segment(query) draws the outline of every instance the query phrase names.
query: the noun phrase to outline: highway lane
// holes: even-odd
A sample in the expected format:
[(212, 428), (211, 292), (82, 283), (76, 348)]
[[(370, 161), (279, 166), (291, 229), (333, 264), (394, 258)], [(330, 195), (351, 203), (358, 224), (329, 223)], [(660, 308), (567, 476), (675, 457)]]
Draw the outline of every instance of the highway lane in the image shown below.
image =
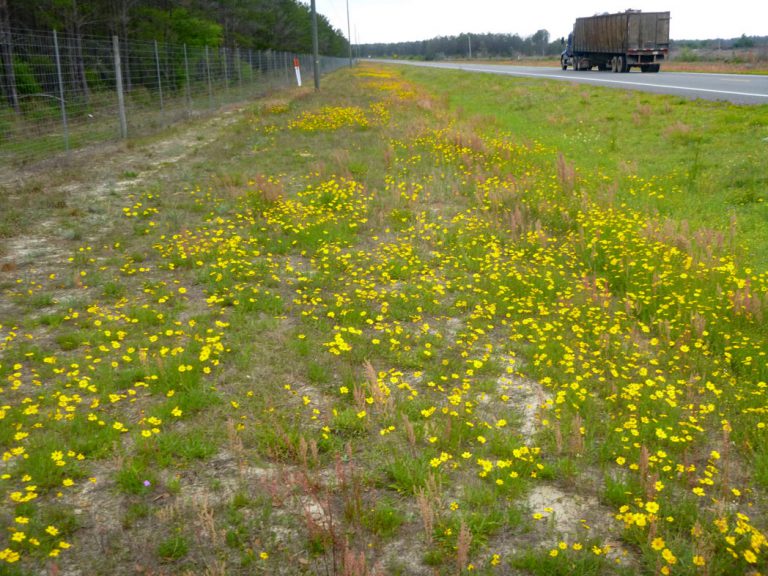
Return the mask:
[(634, 70), (630, 73), (618, 74), (610, 72), (562, 70), (558, 67), (530, 67), (499, 64), (397, 61), (377, 60), (383, 62), (449, 69), (527, 77), (534, 77), (562, 81), (585, 83), (610, 87), (645, 91), (664, 94), (671, 94), (693, 99), (697, 98), (726, 101), (741, 104), (768, 104), (768, 75), (724, 74), (663, 72), (657, 73), (644, 73)]

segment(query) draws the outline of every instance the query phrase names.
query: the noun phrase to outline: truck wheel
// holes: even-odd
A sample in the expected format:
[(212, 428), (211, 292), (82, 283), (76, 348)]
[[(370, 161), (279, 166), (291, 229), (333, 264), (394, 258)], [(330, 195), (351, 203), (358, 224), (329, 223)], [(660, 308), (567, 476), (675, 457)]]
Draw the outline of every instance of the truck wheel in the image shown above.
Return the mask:
[(562, 70), (567, 70), (568, 65), (566, 60), (565, 57), (561, 57), (561, 64)]
[(618, 72), (617, 59), (618, 58), (614, 57), (611, 60), (611, 70), (613, 73), (617, 73)]
[(617, 71), (621, 73), (625, 73), (629, 71), (629, 69), (626, 63), (624, 56), (619, 55), (621, 56), (617, 56)]

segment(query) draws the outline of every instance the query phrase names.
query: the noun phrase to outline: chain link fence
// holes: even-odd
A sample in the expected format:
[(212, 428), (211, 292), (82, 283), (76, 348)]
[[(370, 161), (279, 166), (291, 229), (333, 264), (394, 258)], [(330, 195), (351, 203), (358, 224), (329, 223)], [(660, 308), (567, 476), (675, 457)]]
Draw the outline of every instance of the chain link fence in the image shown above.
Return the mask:
[[(215, 110), (226, 104), (265, 94), (272, 90), (296, 85), (295, 63), (299, 65), (302, 78), (309, 84), (313, 80), (312, 55), (296, 55), (283, 52), (221, 47), (179, 45), (59, 34), (55, 30), (44, 34), (13, 31), (0, 35), (0, 164), (15, 164), (96, 143), (150, 133), (192, 115)], [(321, 57), (320, 72), (324, 74), (349, 64), (349, 59)]]

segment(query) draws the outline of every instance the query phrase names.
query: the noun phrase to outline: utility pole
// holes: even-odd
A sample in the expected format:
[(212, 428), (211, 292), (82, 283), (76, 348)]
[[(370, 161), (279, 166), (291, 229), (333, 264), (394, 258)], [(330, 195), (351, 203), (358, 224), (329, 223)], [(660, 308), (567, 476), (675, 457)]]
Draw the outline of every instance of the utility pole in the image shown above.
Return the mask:
[(472, 57), (471, 36), (471, 35), (472, 34), (468, 34), (468, 52), (469, 58), (471, 61)]
[(320, 86), (319, 55), (318, 29), (317, 26), (316, 0), (311, 0), (311, 16), (312, 32), (313, 54), (313, 66), (315, 90), (319, 92)]
[(349, 50), (349, 66), (351, 67), (353, 66), (352, 45), (352, 41), (350, 24), (349, 7), (349, 0), (346, 1), (347, 19), (348, 28)]

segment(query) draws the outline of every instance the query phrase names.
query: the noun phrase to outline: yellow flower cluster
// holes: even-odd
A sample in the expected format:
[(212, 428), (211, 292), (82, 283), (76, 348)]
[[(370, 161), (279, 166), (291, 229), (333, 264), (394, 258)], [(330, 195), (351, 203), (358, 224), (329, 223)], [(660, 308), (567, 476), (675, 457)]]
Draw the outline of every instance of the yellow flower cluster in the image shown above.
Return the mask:
[(289, 123), (290, 128), (308, 132), (336, 130), (343, 127), (355, 127), (364, 128), (368, 127), (369, 122), (364, 110), (358, 107), (350, 106), (352, 107), (328, 106), (321, 109), (317, 112), (306, 112), (302, 114), (297, 118)]
[[(354, 353), (359, 348), (394, 366), (415, 365), (426, 374), (394, 392), (397, 402), (415, 402), (425, 423), (425, 446), (432, 469), (446, 476), (469, 460), (477, 463), (479, 476), (503, 490), (523, 478), (539, 478), (549, 454), (540, 446), (512, 444), (504, 412), (487, 420), (474, 391), (487, 365), (522, 349), (530, 351), (530, 362), (521, 376), (536, 377), (553, 395), (541, 404), (541, 425), (554, 431), (573, 430), (569, 449), (580, 455), (586, 450), (585, 440), (599, 443), (617, 465), (644, 487), (631, 506), (622, 506), (616, 516), (631, 530), (662, 532), (675, 522), (674, 503), (684, 485), (693, 481), (696, 493), (741, 495), (745, 489), (727, 484), (714, 457), (705, 463), (689, 458), (694, 447), (709, 447), (712, 430), (728, 435), (735, 421), (751, 436), (763, 434), (767, 345), (756, 329), (768, 286), (768, 275), (739, 270), (727, 257), (688, 252), (666, 240), (663, 227), (642, 213), (563, 195), (563, 186), (590, 186), (582, 176), (567, 184), (556, 174), (554, 152), (536, 143), (520, 147), (503, 138), (472, 140), (447, 129), (392, 144), (397, 158), (387, 178), (387, 191), (396, 192), (402, 204), (391, 213), (390, 227), (362, 250), (323, 243), (310, 255), (317, 274), (303, 286), (294, 302), (317, 328), (334, 336), (325, 346), (334, 355)], [(761, 554), (762, 533), (743, 519), (739, 529), (756, 543), (739, 557), (748, 564)], [(429, 210), (430, 204), (447, 198), (467, 206), (449, 215)], [(667, 567), (684, 561), (666, 544), (658, 549)], [(469, 432), (458, 445), (441, 436), (441, 430), (459, 428)], [(494, 395), (501, 404), (508, 400), (511, 386), (499, 385)], [(365, 417), (387, 430), (388, 420), (367, 410)], [(684, 560), (699, 565), (708, 561), (702, 553)], [(640, 190), (654, 190), (659, 184), (635, 181)]]

